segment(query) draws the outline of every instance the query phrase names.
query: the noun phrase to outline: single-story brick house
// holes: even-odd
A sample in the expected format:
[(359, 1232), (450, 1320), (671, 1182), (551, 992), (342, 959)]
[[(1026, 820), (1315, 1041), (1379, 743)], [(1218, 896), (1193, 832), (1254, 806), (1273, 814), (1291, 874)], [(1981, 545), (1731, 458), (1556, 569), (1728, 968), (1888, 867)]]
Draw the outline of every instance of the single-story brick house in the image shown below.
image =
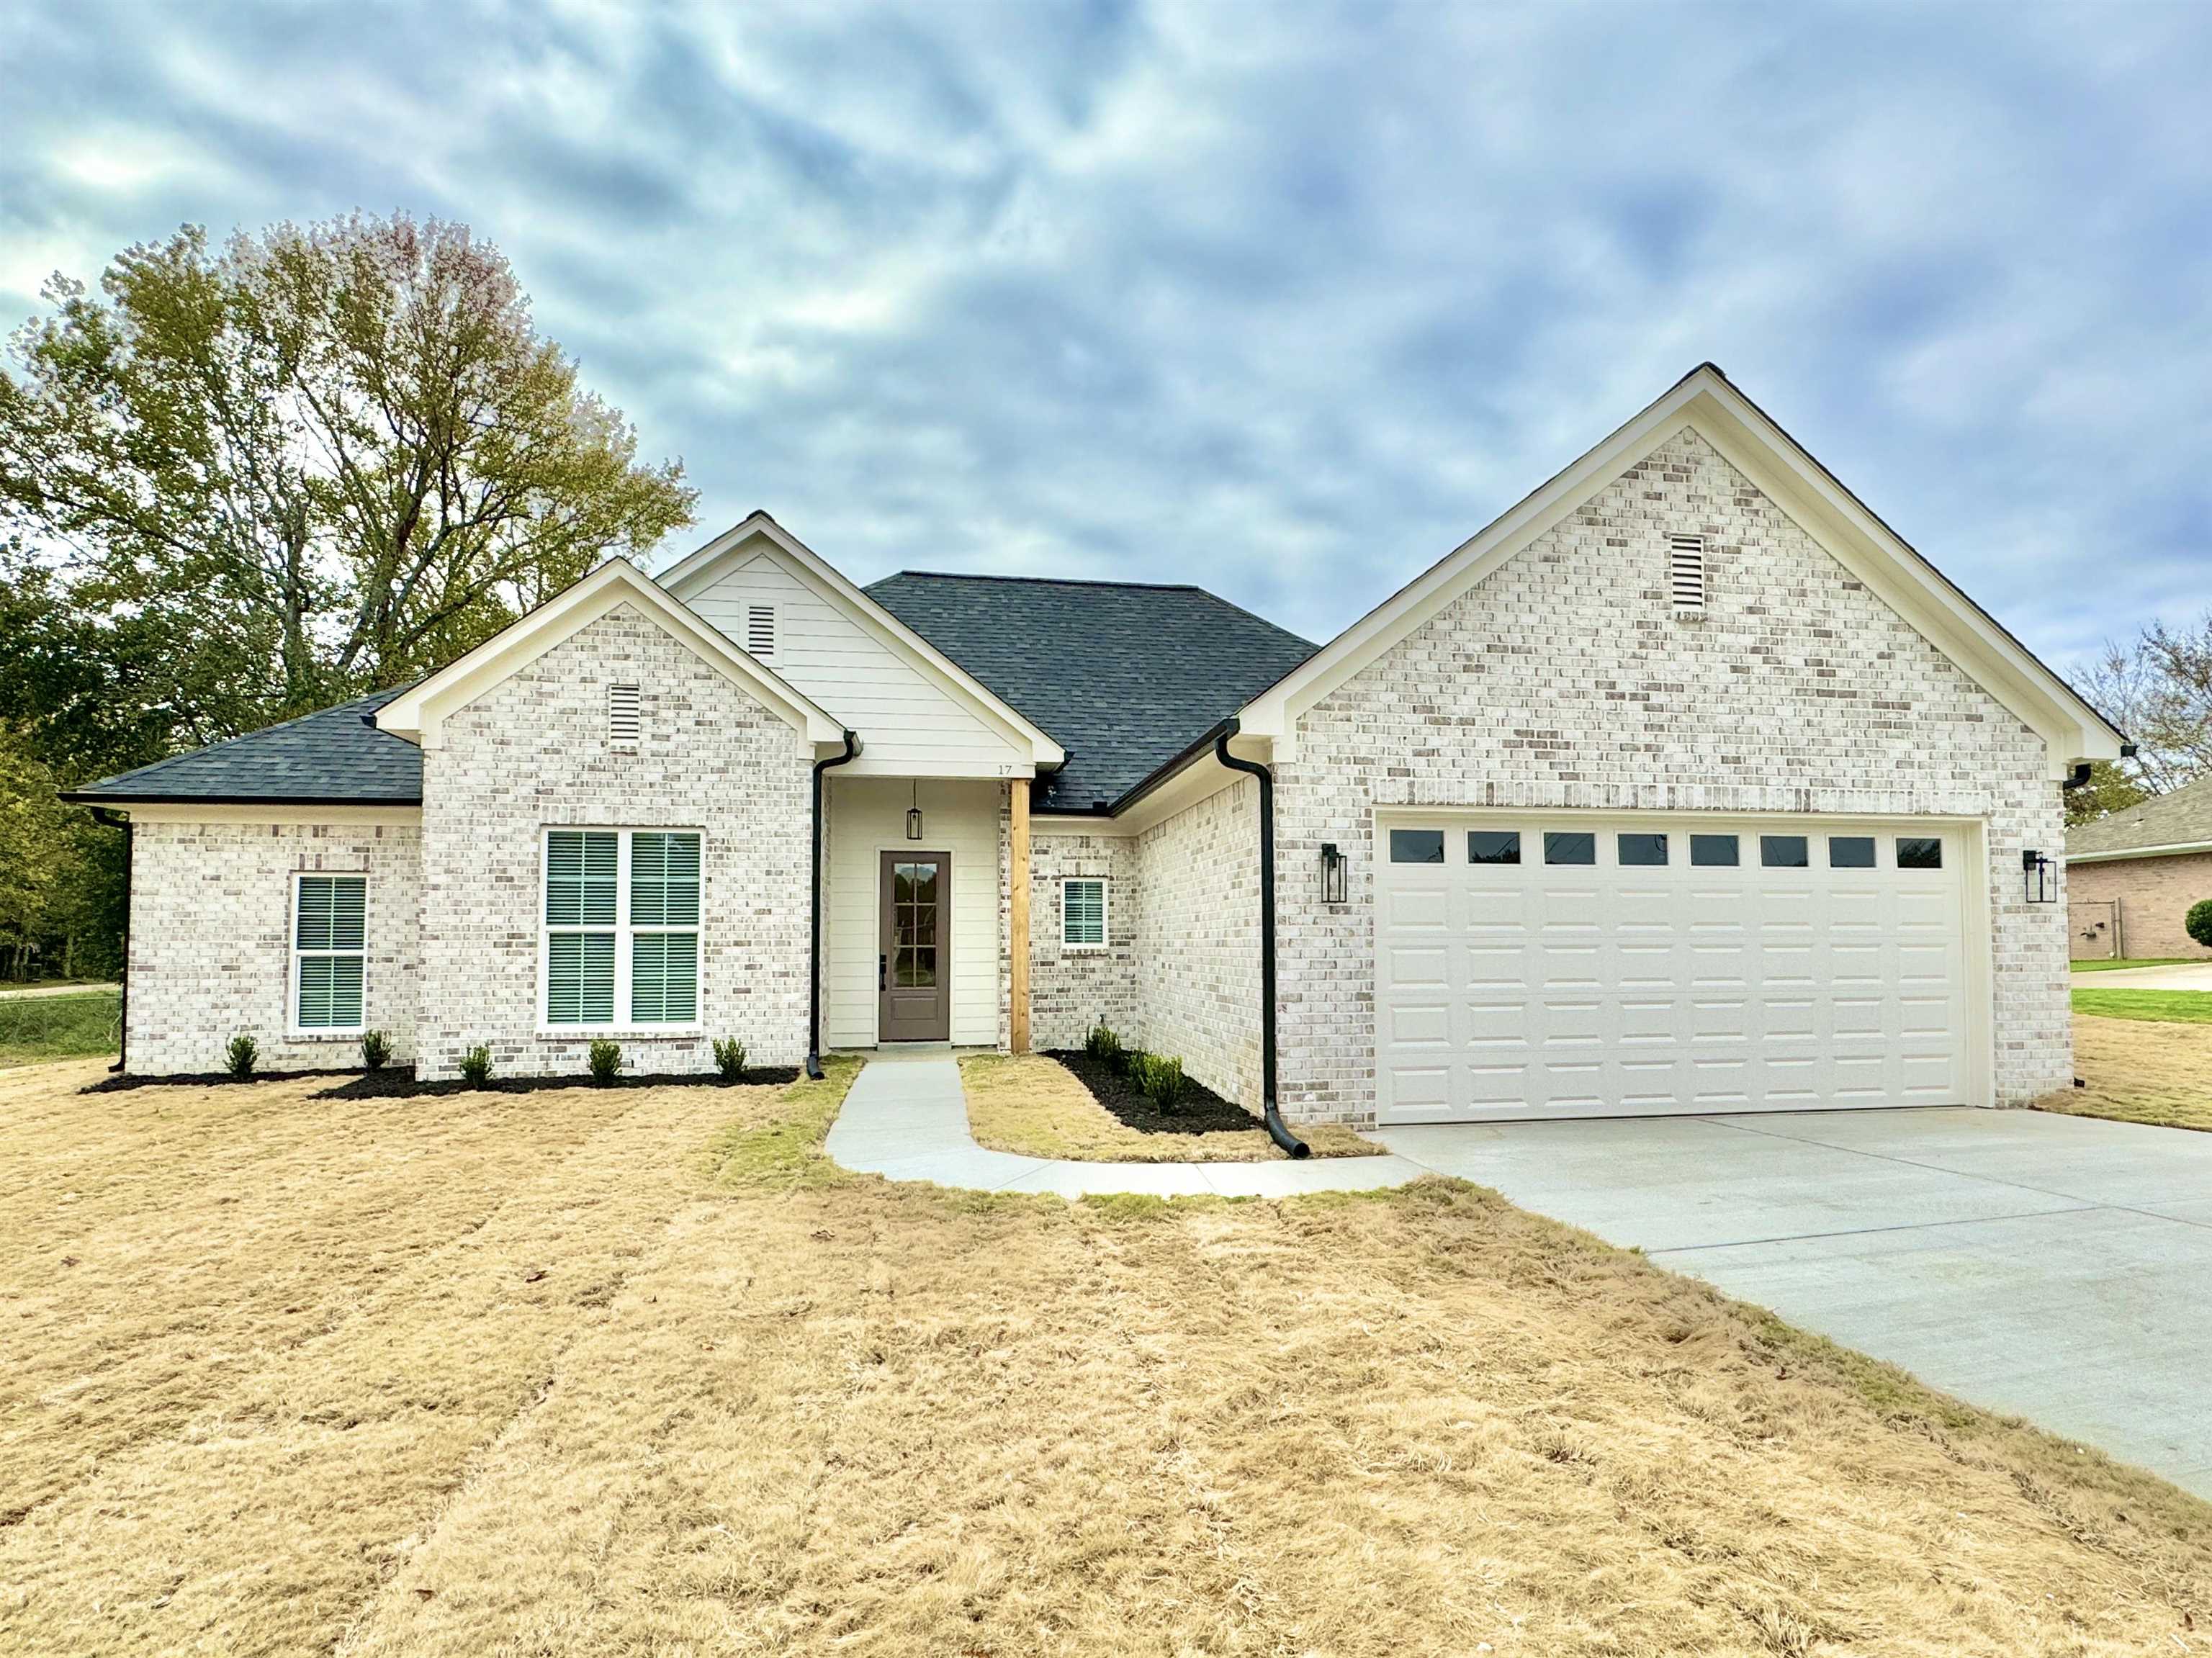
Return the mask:
[(2212, 777), (2069, 829), (2066, 847), (2070, 952), (2075, 959), (2107, 959), (2119, 957), (2212, 958), (2212, 953), (2188, 936), (2184, 920), (2192, 905), (2212, 898)]
[(126, 1064), (144, 1073), (211, 1070), (234, 1032), (254, 1034), (275, 1069), (343, 1063), (361, 1029), (381, 1028), (427, 1077), (446, 1077), (481, 1042), (503, 1073), (574, 1073), (602, 1033), (647, 1071), (708, 1068), (713, 1038), (735, 1035), (762, 1064), (904, 1040), (1025, 1048), (1074, 1045), (1100, 1019), (1226, 1094), (1295, 1121), (1369, 1121), (2027, 1101), (2069, 1079), (2065, 908), (2034, 890), (2063, 844), (2062, 786), (2123, 738), (1708, 364), (1320, 648), (1194, 587), (901, 573), (862, 590), (762, 513), (653, 578), (615, 561), (428, 679), (86, 787), (74, 797), (128, 815), (135, 841)]

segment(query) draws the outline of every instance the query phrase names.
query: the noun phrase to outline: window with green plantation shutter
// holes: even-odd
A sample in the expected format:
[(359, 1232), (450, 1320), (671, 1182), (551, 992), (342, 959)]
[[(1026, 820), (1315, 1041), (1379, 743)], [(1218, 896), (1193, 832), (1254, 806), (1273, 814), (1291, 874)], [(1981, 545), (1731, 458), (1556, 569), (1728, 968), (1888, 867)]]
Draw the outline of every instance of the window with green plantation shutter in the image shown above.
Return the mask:
[(609, 1025), (615, 1022), (617, 932), (619, 902), (619, 835), (612, 830), (555, 829), (546, 834), (546, 1020), (549, 1024)]
[(363, 1028), (366, 944), (366, 876), (301, 873), (295, 878), (294, 914), (294, 1013), (295, 1028), (304, 1031), (356, 1032)]
[(630, 836), (631, 1022), (637, 1023), (690, 1023), (697, 1018), (697, 929), (700, 908), (700, 836), (693, 832), (639, 831)]
[(561, 829), (544, 832), (544, 1023), (549, 1026), (624, 1028), (635, 1025), (690, 1025), (698, 1021), (702, 836), (696, 831)]
[(1102, 878), (1067, 878), (1062, 884), (1063, 946), (1073, 949), (1103, 949), (1107, 944), (1106, 902), (1106, 882)]

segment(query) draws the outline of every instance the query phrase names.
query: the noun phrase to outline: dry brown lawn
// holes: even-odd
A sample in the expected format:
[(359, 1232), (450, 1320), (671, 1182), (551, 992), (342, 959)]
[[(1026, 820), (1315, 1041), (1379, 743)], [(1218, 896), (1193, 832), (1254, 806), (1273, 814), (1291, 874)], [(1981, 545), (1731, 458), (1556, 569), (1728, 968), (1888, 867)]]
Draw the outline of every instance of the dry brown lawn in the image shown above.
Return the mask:
[(2075, 1072), (2087, 1086), (2053, 1094), (2037, 1102), (2045, 1110), (2212, 1132), (2212, 1023), (2175, 1023), (2076, 1015), (2073, 1021)]
[[(1280, 1161), (1285, 1157), (1255, 1118), (1251, 1130), (1181, 1133), (1149, 1133), (1128, 1127), (1100, 1105), (1080, 1080), (1057, 1061), (1042, 1055), (966, 1054), (959, 1060), (972, 1134), (980, 1145), (1038, 1157), (1152, 1163)], [(1384, 1155), (1385, 1148), (1340, 1124), (1297, 1128), (1316, 1157)]]
[(1956, 1405), (1655, 1267), (1466, 1187), (1431, 1181), (1397, 1195), (1276, 1204), (971, 1197), (843, 1175), (814, 1152), (837, 1089), (593, 1090), (373, 1104), (316, 1101), (300, 1082), (78, 1096), (90, 1065), (0, 1078), (1, 1651), (33, 1653), (643, 1654), (1852, 1654), (2203, 1652), (2212, 1634), (2212, 1509), (2081, 1448)]

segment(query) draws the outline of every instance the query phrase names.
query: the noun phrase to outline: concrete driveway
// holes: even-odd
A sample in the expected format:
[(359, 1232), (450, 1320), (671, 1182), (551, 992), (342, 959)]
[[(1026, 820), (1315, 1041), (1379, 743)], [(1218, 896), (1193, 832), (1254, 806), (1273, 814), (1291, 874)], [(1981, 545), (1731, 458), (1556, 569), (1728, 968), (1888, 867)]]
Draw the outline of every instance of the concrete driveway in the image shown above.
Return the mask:
[(1901, 1365), (1935, 1387), (1979, 1405), (2021, 1415), (2212, 1497), (2212, 1412), (2204, 1406), (2212, 1366), (2212, 1135), (2026, 1111), (1945, 1108), (1389, 1128), (1375, 1136), (1412, 1161), (1498, 1189), (1514, 1202), (1588, 1230), (1854, 1348)]
[(2072, 989), (2110, 988), (2187, 990), (2212, 993), (2212, 963), (2186, 963), (2171, 966), (2094, 971), (2070, 975)]

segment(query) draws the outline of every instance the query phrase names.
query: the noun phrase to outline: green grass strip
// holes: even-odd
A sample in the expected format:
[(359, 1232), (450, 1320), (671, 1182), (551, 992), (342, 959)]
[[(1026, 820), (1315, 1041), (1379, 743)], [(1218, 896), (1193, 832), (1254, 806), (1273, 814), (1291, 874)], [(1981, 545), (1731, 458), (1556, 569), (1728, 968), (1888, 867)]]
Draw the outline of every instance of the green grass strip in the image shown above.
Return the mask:
[(2073, 1011), (2081, 1015), (2166, 1023), (2212, 1023), (2212, 992), (2120, 989), (2077, 989), (2071, 993)]

